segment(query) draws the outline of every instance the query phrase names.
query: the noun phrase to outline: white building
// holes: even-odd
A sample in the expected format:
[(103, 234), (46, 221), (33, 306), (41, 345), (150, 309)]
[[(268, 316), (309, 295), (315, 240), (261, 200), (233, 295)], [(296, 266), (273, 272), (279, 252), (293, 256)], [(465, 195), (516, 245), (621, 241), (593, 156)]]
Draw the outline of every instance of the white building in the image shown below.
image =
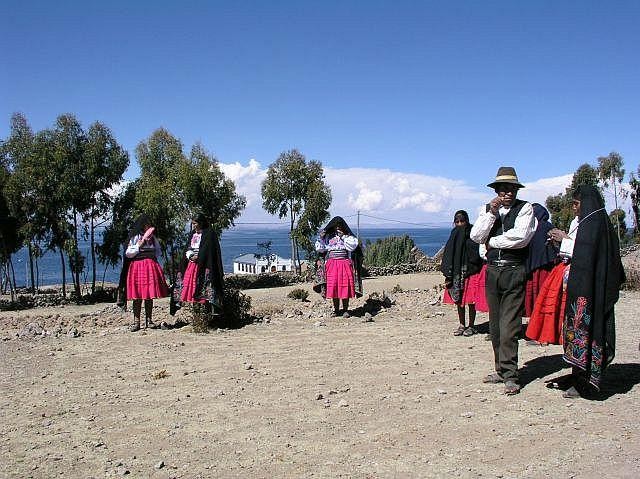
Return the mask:
[(291, 272), (293, 269), (293, 261), (289, 258), (283, 258), (273, 254), (268, 257), (263, 255), (248, 253), (235, 258), (233, 264), (233, 274), (260, 274), (270, 272)]

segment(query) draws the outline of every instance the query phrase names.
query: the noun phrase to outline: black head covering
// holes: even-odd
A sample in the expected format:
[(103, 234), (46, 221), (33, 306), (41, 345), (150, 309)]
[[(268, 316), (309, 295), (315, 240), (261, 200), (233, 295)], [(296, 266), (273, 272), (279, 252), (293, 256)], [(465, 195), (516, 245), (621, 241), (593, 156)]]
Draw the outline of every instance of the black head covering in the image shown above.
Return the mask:
[(208, 219), (204, 213), (200, 212), (198, 213), (192, 217), (192, 220), (198, 223), (203, 230), (209, 227), (209, 223)]
[[(364, 256), (362, 248), (359, 243), (355, 250), (351, 254), (351, 259), (353, 264), (354, 274), (355, 291), (356, 297), (361, 297), (363, 293), (362, 283), (363, 263)], [(338, 226), (342, 231), (342, 232), (351, 236), (356, 236), (343, 218), (339, 216), (334, 216), (324, 228), (326, 237), (330, 237), (334, 235)]]
[(604, 206), (604, 201), (598, 190), (590, 185), (580, 185), (575, 195), (580, 201), (579, 225), (573, 251), (567, 288), (566, 310), (563, 327), (564, 359), (571, 364), (583, 370), (589, 382), (599, 389), (602, 373), (615, 356), (615, 327), (614, 306), (619, 297), (619, 289), (625, 278), (619, 250), (619, 242)]
[(133, 224), (129, 234), (129, 241), (135, 236), (139, 234), (144, 234), (144, 225), (151, 225), (153, 224), (149, 216), (145, 214), (140, 214), (136, 219)]
[(536, 231), (529, 244), (529, 251), (526, 263), (526, 269), (528, 273), (548, 265), (552, 265), (557, 257), (559, 250), (558, 246), (551, 241), (547, 241), (548, 237), (548, 232), (554, 227), (549, 221), (549, 213), (545, 207), (538, 203), (532, 204), (534, 214), (537, 219), (538, 223)]
[(343, 218), (339, 216), (334, 216), (329, 222), (324, 229), (327, 236), (332, 236), (335, 232), (338, 227), (345, 233), (352, 236), (355, 236), (350, 228), (346, 222)]
[(473, 225), (470, 224), (467, 211), (459, 210), (454, 215), (454, 220), (459, 215), (466, 218), (466, 223), (453, 228), (444, 249), (441, 266), (441, 270), (448, 282), (450, 282), (449, 293), (456, 303), (462, 299), (462, 291), (464, 287), (464, 278), (468, 277), (480, 271), (482, 264), (482, 260), (479, 254), (479, 245), (470, 239), (470, 232)]
[(470, 222), (470, 221), (468, 213), (464, 210), (459, 210), (455, 212), (454, 217), (454, 222), (455, 222), (456, 217), (461, 216), (465, 221), (468, 225)]

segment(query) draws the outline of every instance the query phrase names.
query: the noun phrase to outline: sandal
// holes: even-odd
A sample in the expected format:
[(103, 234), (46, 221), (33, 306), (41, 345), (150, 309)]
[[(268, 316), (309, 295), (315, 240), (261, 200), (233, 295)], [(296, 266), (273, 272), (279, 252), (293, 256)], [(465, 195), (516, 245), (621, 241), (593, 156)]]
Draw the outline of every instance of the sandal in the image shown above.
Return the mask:
[(483, 378), (483, 383), (495, 384), (502, 383), (504, 382), (503, 378), (497, 373), (492, 373)]
[(472, 326), (466, 328), (463, 333), (463, 336), (467, 337), (477, 334), (477, 330)]
[(581, 398), (581, 394), (580, 393), (576, 388), (575, 386), (572, 386), (563, 392), (562, 396), (563, 398), (572, 399)]
[(459, 326), (453, 333), (454, 336), (459, 336), (463, 335), (466, 329), (466, 327), (462, 325), (459, 325)]
[(505, 380), (505, 385), (504, 394), (507, 395), (515, 395), (519, 393), (521, 388), (519, 384), (512, 380), (507, 380), (506, 382)]

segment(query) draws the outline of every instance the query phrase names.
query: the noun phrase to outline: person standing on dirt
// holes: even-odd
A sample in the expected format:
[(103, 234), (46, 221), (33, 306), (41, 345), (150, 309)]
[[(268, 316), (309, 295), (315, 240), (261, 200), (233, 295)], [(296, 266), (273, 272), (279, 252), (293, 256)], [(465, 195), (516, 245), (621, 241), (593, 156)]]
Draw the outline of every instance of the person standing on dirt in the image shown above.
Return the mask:
[(477, 243), (485, 244), (487, 251), (486, 294), (489, 307), (489, 325), (495, 363), (495, 372), (484, 378), (485, 383), (505, 383), (505, 394), (512, 395), (519, 393), (520, 387), (518, 376), (518, 341), (522, 328), (522, 318), (525, 296), (526, 269), (525, 264), (528, 253), (528, 245), (536, 230), (537, 223), (531, 203), (517, 199), (518, 189), (525, 187), (519, 181), (514, 167), (499, 167), (495, 180), (486, 186), (494, 189), (497, 195), (490, 201), (488, 210), (480, 214), (470, 232), (470, 238)]
[[(320, 231), (318, 239), (315, 244), (315, 250), (325, 256), (324, 273), (326, 280), (325, 297), (333, 300), (334, 316), (340, 316), (349, 317), (348, 307), (350, 298), (362, 296), (361, 266), (362, 262), (362, 249), (357, 238), (342, 217), (337, 216), (332, 218), (325, 228)], [(339, 308), (342, 300), (342, 309)]]
[(169, 293), (165, 277), (157, 258), (161, 254), (160, 245), (155, 235), (155, 230), (149, 217), (144, 214), (137, 218), (131, 230), (125, 254), (121, 276), (121, 282), (125, 282), (121, 287), (126, 287), (126, 299), (132, 300), (134, 320), (130, 327), (132, 333), (141, 329), (141, 314), (142, 304), (144, 301), (145, 318), (144, 327), (153, 326), (152, 319), (153, 299), (167, 297)]

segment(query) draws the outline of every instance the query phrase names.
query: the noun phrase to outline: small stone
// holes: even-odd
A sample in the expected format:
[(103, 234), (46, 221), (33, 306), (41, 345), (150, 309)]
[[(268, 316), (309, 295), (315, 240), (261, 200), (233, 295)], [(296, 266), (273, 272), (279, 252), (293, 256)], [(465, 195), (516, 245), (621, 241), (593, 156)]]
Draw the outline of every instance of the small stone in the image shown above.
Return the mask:
[(320, 400), (324, 398), (324, 395), (321, 393), (317, 393), (315, 398), (316, 400)]
[(341, 399), (338, 403), (338, 407), (348, 407), (349, 405), (347, 401), (343, 399)]
[(460, 416), (465, 418), (469, 418), (473, 417), (474, 414), (471, 412), (463, 412), (465, 413), (461, 413)]
[(437, 389), (437, 393), (441, 395), (443, 395), (447, 394), (446, 390), (441, 389)]
[(244, 368), (246, 369), (244, 370), (249, 370), (253, 369), (253, 365), (250, 363), (245, 363)]
[(408, 375), (408, 371), (403, 371), (402, 370), (401, 375)]
[(155, 469), (161, 469), (166, 466), (165, 465), (164, 461), (160, 460), (159, 462), (154, 465)]

